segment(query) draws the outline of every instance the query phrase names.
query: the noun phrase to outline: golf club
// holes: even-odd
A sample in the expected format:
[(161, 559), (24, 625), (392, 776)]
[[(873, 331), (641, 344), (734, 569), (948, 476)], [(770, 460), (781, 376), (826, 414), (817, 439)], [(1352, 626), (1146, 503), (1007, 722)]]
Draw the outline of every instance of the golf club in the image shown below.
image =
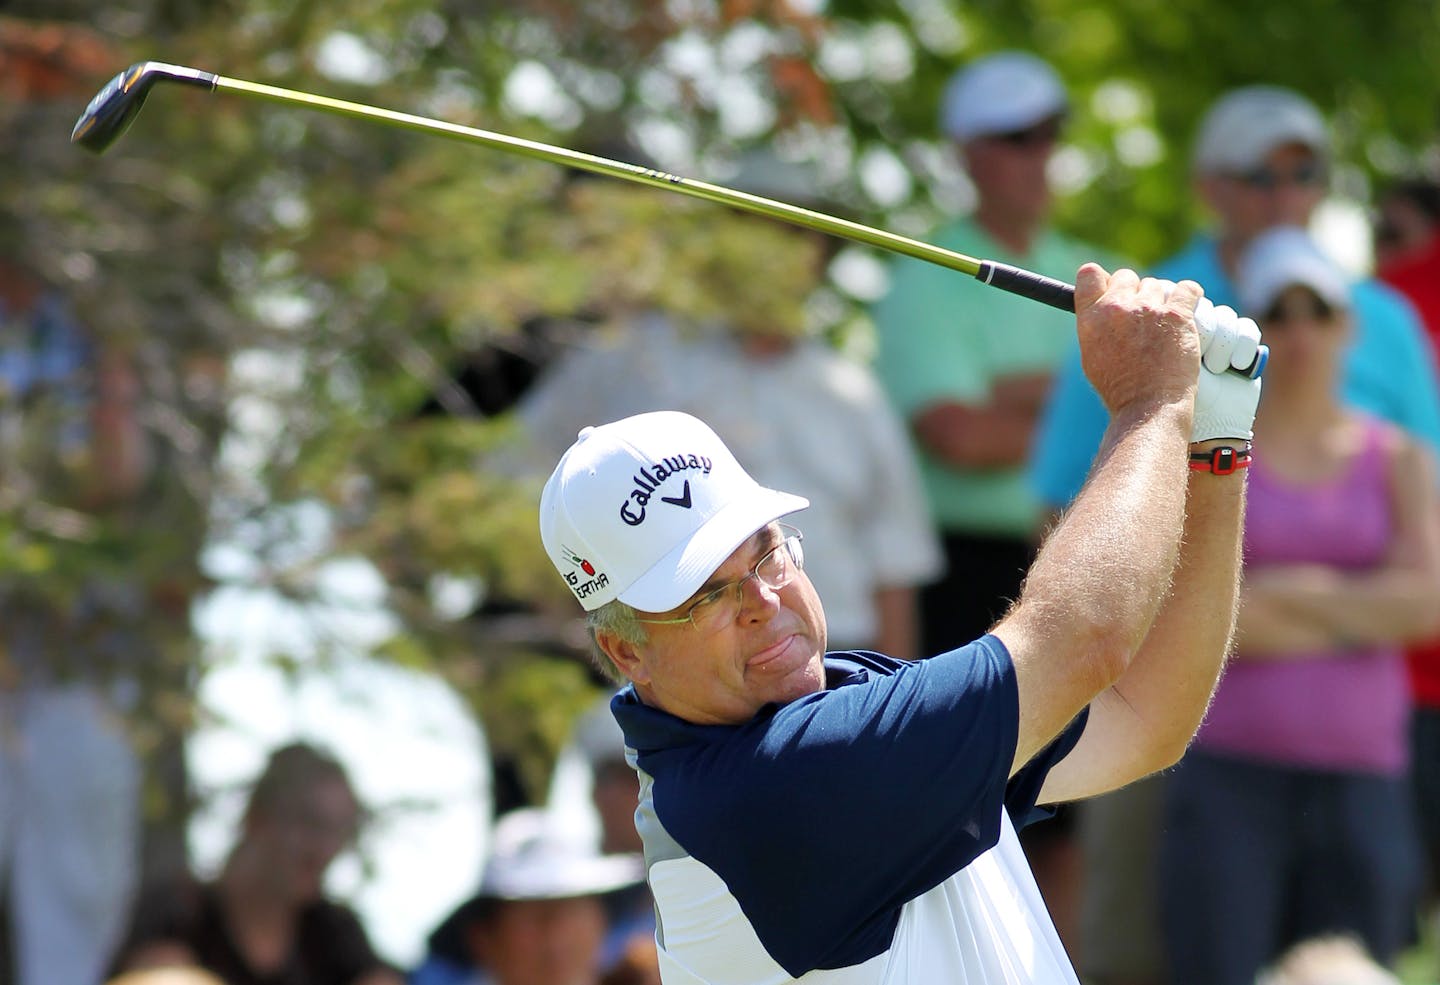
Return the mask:
[[(1074, 312), (1074, 286), (1021, 268), (989, 260), (978, 259), (875, 228), (745, 192), (521, 138), (318, 95), (226, 77), (193, 68), (146, 60), (130, 66), (107, 83), (89, 103), (72, 130), (71, 141), (97, 153), (103, 152), (130, 126), (156, 82), (169, 82), (244, 95), (452, 138), (532, 158), (677, 192), (929, 262), (965, 273), (988, 285), (1064, 310)], [(1261, 374), (1269, 352), (1263, 345), (1249, 369), (1234, 371), (1253, 379)]]

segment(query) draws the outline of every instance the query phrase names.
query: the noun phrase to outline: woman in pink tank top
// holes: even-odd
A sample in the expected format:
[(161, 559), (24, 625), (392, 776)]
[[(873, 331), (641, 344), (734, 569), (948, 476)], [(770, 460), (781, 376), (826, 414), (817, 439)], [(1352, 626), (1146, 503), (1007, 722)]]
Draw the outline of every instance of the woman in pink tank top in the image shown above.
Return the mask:
[(1162, 848), (1162, 917), (1176, 985), (1244, 985), (1291, 944), (1311, 935), (1353, 933), (1382, 961), (1391, 961), (1413, 932), (1418, 898), (1418, 846), (1407, 786), (1410, 699), (1402, 646), (1440, 626), (1440, 503), (1428, 454), (1408, 434), (1339, 403), (1336, 381), (1351, 331), (1348, 281), (1301, 229), (1284, 228), (1258, 236), (1239, 264), (1242, 313), (1255, 316), (1272, 351), (1256, 422), (1245, 539), (1245, 579), (1234, 654), (1193, 747), (1167, 787), (1166, 828)]

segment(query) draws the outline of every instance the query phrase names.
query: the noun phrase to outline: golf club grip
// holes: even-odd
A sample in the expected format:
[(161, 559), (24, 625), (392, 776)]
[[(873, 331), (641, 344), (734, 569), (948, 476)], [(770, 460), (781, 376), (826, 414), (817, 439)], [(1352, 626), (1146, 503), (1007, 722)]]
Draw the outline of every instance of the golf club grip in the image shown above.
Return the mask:
[(1068, 312), (1075, 312), (1074, 294), (1075, 289), (1072, 285), (1020, 268), (989, 260), (981, 260), (974, 277), (986, 284)]
[[(989, 260), (981, 260), (975, 278), (986, 284), (1068, 312), (1075, 312), (1074, 289), (1072, 285), (1018, 267)], [(1254, 359), (1247, 368), (1229, 370), (1250, 380), (1260, 376), (1268, 359), (1268, 347), (1262, 346)]]

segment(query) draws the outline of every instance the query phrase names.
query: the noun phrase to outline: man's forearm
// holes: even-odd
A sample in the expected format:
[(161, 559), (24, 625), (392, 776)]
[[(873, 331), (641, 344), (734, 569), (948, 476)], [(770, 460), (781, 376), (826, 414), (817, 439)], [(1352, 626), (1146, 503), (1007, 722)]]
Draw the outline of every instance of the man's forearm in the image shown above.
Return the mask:
[(1185, 470), (1191, 415), (1188, 398), (1113, 420), (1089, 481), (1046, 542), (1030, 572), (1019, 602), (996, 631), (1014, 655), (1021, 686), (1021, 736), (1015, 760), (1017, 769), (1054, 736), (1054, 731), (1121, 676), (1144, 640), (1169, 586), (1178, 553), (1185, 508)]
[(1085, 487), (1049, 537), (1029, 575), (1031, 584), (1049, 583), (1049, 605), (1069, 610), (1060, 616), (1078, 625), (1101, 621), (1109, 635), (1131, 652), (1138, 648), (1152, 622), (1175, 565), (1184, 510), (1183, 475), (1190, 417), (1185, 405), (1171, 405), (1130, 423), (1113, 422)]
[(1179, 758), (1199, 724), (1224, 663), (1234, 631), (1239, 588), (1245, 488), (1243, 472), (1225, 476), (1195, 472), (1189, 481), (1183, 539), (1171, 589), (1135, 658), (1114, 688), (1141, 720), (1148, 746), (1161, 761), (1152, 765), (1157, 769)]

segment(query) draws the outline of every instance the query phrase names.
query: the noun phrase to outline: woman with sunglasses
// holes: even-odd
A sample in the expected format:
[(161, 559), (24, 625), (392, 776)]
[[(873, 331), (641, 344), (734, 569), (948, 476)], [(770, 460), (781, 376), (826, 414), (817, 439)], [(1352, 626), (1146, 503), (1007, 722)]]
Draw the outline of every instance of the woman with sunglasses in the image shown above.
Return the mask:
[(1301, 229), (1280, 227), (1258, 237), (1241, 259), (1238, 285), (1244, 312), (1254, 314), (1272, 351), (1254, 431), (1257, 454), (1249, 476), (1244, 582), (1235, 651), (1192, 748), (1168, 785), (1161, 867), (1162, 918), (1176, 985), (1249, 985), (1260, 968), (1300, 939), (1331, 931), (1355, 934), (1380, 960), (1389, 962), (1410, 939), (1416, 914), (1418, 853), (1407, 783), (1409, 697), (1402, 645), (1435, 630), (1440, 609), (1440, 512), (1429, 453), (1399, 428), (1347, 407), (1338, 396), (1342, 359), (1352, 332), (1348, 280)]

